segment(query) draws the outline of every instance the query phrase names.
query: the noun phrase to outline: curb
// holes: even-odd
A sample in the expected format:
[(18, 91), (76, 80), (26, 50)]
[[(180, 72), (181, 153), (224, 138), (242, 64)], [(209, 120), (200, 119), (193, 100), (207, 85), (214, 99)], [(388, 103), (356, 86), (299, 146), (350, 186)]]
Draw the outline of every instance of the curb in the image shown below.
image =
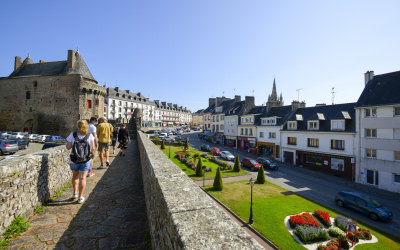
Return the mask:
[(231, 210), (222, 203), (217, 199), (201, 187), (199, 186), (206, 194), (225, 209), (238, 220), (242, 222), (247, 228), (255, 234), (266, 243), (274, 249), (278, 250), (281, 248), (279, 248), (273, 243), (248, 224), (248, 223), (244, 221), (237, 215)]

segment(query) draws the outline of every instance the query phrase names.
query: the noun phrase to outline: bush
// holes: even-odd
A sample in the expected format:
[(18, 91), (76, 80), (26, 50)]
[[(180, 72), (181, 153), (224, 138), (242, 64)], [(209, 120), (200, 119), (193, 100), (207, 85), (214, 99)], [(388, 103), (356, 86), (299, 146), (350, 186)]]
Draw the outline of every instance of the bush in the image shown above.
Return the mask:
[(310, 214), (306, 212), (296, 215), (292, 216), (290, 216), (289, 223), (291, 227), (292, 228), (296, 228), (296, 226), (301, 225), (305, 225), (317, 227), (321, 227), (320, 223)]
[(347, 236), (339, 236), (338, 238), (340, 245), (341, 248), (348, 250), (350, 247), (349, 243), (346, 237)]
[(327, 212), (322, 211), (318, 210), (314, 210), (314, 214), (313, 215), (322, 222), (323, 225), (328, 228), (332, 226), (329, 215), (329, 213)]
[(241, 169), (240, 164), (239, 155), (237, 154), (235, 161), (234, 167), (234, 171), (236, 172), (240, 172)]
[(165, 149), (165, 142), (166, 141), (162, 140), (161, 145), (161, 149)]
[(370, 240), (372, 239), (372, 235), (369, 230), (362, 228), (358, 228), (358, 230), (357, 234), (359, 238), (359, 239)]
[(335, 225), (341, 229), (341, 230), (346, 231), (347, 226), (348, 224), (348, 220), (351, 219), (344, 216), (338, 215), (337, 216), (335, 219)]
[(219, 168), (217, 168), (217, 172), (214, 180), (213, 186), (214, 190), (218, 191), (222, 191), (223, 189), (223, 185), (221, 173)]
[(186, 152), (189, 148), (189, 140), (187, 136), (185, 143), (184, 144), (184, 149)]
[(196, 176), (200, 177), (204, 175), (204, 172), (202, 168), (202, 163), (200, 158), (199, 157), (198, 162), (196, 169)]
[(206, 156), (208, 155), (206, 153), (202, 153), (201, 156), (201, 157), (206, 158), (208, 158)]
[(316, 242), (321, 241), (329, 240), (330, 239), (328, 233), (318, 227), (303, 225), (299, 225), (295, 228), (294, 232), (301, 240), (302, 242), (307, 244)]
[(201, 155), (198, 153), (194, 153), (194, 157), (197, 158)]
[(260, 184), (264, 184), (266, 182), (265, 175), (264, 171), (263, 166), (261, 166), (258, 171), (257, 180), (256, 178), (256, 183)]
[(337, 227), (330, 227), (328, 231), (329, 235), (332, 237), (346, 236), (346, 233), (344, 231)]
[(334, 238), (333, 239), (329, 241), (326, 245), (328, 248), (328, 249), (337, 250), (340, 248), (340, 244), (339, 240), (340, 239)]

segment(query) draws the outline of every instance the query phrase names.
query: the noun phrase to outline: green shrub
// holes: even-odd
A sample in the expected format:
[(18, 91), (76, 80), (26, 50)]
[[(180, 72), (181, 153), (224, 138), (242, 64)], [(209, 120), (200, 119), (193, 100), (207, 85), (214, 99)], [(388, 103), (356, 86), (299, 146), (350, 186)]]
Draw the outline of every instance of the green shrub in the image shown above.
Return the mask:
[(339, 228), (337, 227), (332, 226), (332, 227), (329, 228), (328, 232), (331, 237), (333, 237), (346, 236), (345, 232)]
[(297, 225), (294, 231), (295, 234), (299, 237), (302, 242), (307, 244), (316, 242), (321, 241), (329, 240), (330, 239), (328, 233), (318, 227), (302, 225)]
[(257, 180), (256, 178), (256, 183), (260, 184), (264, 184), (266, 182), (264, 170), (262, 164), (258, 171)]
[(223, 189), (223, 184), (222, 179), (221, 172), (220, 168), (217, 168), (217, 172), (214, 180), (213, 186), (214, 190), (218, 191), (222, 191)]
[(359, 239), (370, 240), (372, 239), (372, 235), (369, 231), (369, 230), (362, 228), (358, 228), (358, 232), (357, 234), (359, 238)]
[(341, 229), (341, 230), (346, 231), (347, 226), (348, 224), (348, 222), (350, 218), (344, 217), (346, 216), (337, 215), (335, 219), (335, 225)]
[(234, 169), (235, 172), (240, 172), (241, 170), (239, 157), (238, 153), (235, 160)]
[(340, 245), (340, 247), (346, 250), (348, 250), (350, 247), (350, 245), (346, 237), (347, 236), (339, 236), (338, 238)]
[(196, 176), (200, 177), (204, 175), (204, 172), (202, 168), (202, 162), (200, 158), (199, 157), (198, 162), (196, 169)]
[(165, 149), (165, 142), (166, 141), (162, 140), (161, 145), (161, 149)]
[(30, 226), (30, 222), (25, 220), (25, 218), (21, 216), (18, 216), (13, 220), (11, 224), (6, 230), (0, 242), (0, 247), (1, 249), (6, 248), (6, 247), (9, 243), (11, 238), (15, 238), (17, 237), (23, 232), (27, 231)]
[(188, 137), (187, 137), (184, 144), (184, 149), (186, 152), (189, 148), (189, 141)]

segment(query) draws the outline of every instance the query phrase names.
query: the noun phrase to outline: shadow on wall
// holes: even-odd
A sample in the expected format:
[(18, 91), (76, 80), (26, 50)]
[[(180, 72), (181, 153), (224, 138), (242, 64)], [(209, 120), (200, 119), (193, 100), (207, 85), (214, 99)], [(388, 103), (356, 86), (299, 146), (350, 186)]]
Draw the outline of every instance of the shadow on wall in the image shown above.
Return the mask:
[(42, 156), (42, 159), (39, 171), (38, 170), (37, 187), (37, 195), (38, 199), (42, 204), (49, 200), (51, 196), (50, 192), (49, 181), (49, 167), (48, 163), (49, 155), (48, 153), (45, 153), (41, 154), (37, 154)]

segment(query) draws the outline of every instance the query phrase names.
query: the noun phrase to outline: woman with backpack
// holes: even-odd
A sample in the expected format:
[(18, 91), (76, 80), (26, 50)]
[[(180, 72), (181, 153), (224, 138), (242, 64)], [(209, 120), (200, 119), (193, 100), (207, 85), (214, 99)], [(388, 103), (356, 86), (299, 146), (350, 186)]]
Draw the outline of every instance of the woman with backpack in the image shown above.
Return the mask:
[(121, 129), (119, 130), (118, 137), (119, 146), (117, 146), (121, 149), (120, 152), (120, 156), (125, 156), (125, 151), (127, 148), (127, 144), (129, 140), (129, 133), (127, 129), (125, 124), (123, 124)]
[[(73, 194), (73, 198), (79, 198), (77, 203), (83, 203), (85, 199), (83, 196), (83, 193), (86, 186), (86, 175), (90, 168), (93, 155), (92, 153), (94, 148), (94, 138), (92, 134), (88, 132), (89, 126), (86, 120), (79, 120), (77, 123), (77, 131), (72, 133), (66, 138), (67, 142), (66, 146), (67, 150), (71, 149), (70, 162), (70, 168), (73, 174), (72, 181), (74, 193)], [(78, 187), (79, 189), (79, 195), (78, 192)]]

